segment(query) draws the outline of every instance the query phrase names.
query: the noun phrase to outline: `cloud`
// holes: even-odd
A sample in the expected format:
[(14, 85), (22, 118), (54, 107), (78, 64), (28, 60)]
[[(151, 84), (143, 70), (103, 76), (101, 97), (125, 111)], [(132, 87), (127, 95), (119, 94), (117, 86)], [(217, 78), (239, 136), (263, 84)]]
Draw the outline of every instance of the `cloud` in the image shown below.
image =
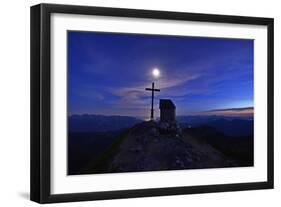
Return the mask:
[(206, 111), (203, 112), (204, 115), (214, 115), (231, 116), (253, 116), (254, 112), (254, 108), (252, 107), (246, 107), (244, 108), (234, 108), (222, 109), (218, 109)]

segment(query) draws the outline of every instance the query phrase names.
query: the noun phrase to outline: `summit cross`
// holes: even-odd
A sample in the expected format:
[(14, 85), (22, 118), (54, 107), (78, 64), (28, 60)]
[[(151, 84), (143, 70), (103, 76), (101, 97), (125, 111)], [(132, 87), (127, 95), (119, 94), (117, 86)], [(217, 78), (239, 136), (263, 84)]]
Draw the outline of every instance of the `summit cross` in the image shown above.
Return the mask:
[(152, 87), (150, 88), (145, 88), (145, 90), (150, 91), (152, 92), (151, 99), (151, 114), (150, 119), (153, 120), (154, 118), (154, 92), (157, 91), (155, 92), (160, 92), (160, 89), (155, 89), (154, 86), (154, 82), (152, 82)]

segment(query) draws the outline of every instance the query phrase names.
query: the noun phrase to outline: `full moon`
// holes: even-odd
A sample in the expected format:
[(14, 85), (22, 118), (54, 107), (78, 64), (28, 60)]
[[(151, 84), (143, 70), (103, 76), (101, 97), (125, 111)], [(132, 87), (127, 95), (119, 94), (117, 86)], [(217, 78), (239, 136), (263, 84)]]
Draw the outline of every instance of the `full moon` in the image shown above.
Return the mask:
[(153, 76), (157, 78), (158, 77), (160, 76), (160, 72), (159, 69), (155, 68), (154, 68), (152, 72)]

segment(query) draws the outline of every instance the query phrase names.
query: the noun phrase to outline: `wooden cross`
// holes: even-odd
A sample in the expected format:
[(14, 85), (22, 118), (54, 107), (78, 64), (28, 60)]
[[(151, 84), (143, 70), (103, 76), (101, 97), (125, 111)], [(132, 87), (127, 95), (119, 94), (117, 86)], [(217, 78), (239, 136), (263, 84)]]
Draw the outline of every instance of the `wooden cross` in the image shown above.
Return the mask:
[(155, 89), (154, 86), (154, 82), (152, 82), (152, 88), (146, 88), (144, 89), (152, 92), (151, 107), (151, 114), (150, 119), (153, 120), (154, 118), (154, 91), (160, 92), (160, 89)]

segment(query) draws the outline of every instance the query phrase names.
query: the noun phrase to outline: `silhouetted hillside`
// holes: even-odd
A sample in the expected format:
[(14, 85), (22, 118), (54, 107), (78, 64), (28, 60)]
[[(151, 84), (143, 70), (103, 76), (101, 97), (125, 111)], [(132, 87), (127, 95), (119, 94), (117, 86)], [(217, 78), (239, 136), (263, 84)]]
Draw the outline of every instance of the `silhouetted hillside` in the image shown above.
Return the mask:
[(185, 128), (184, 133), (188, 134), (195, 137), (197, 139), (209, 144), (226, 155), (238, 161), (240, 166), (251, 166), (253, 165), (254, 147), (253, 149), (254, 143), (253, 135), (247, 136), (234, 137), (228, 136), (216, 130), (216, 129), (206, 125), (194, 128)]
[(121, 130), (119, 131), (97, 132), (70, 132), (68, 135), (68, 174), (79, 174), (87, 166), (97, 157), (101, 154), (121, 135), (123, 131)]

